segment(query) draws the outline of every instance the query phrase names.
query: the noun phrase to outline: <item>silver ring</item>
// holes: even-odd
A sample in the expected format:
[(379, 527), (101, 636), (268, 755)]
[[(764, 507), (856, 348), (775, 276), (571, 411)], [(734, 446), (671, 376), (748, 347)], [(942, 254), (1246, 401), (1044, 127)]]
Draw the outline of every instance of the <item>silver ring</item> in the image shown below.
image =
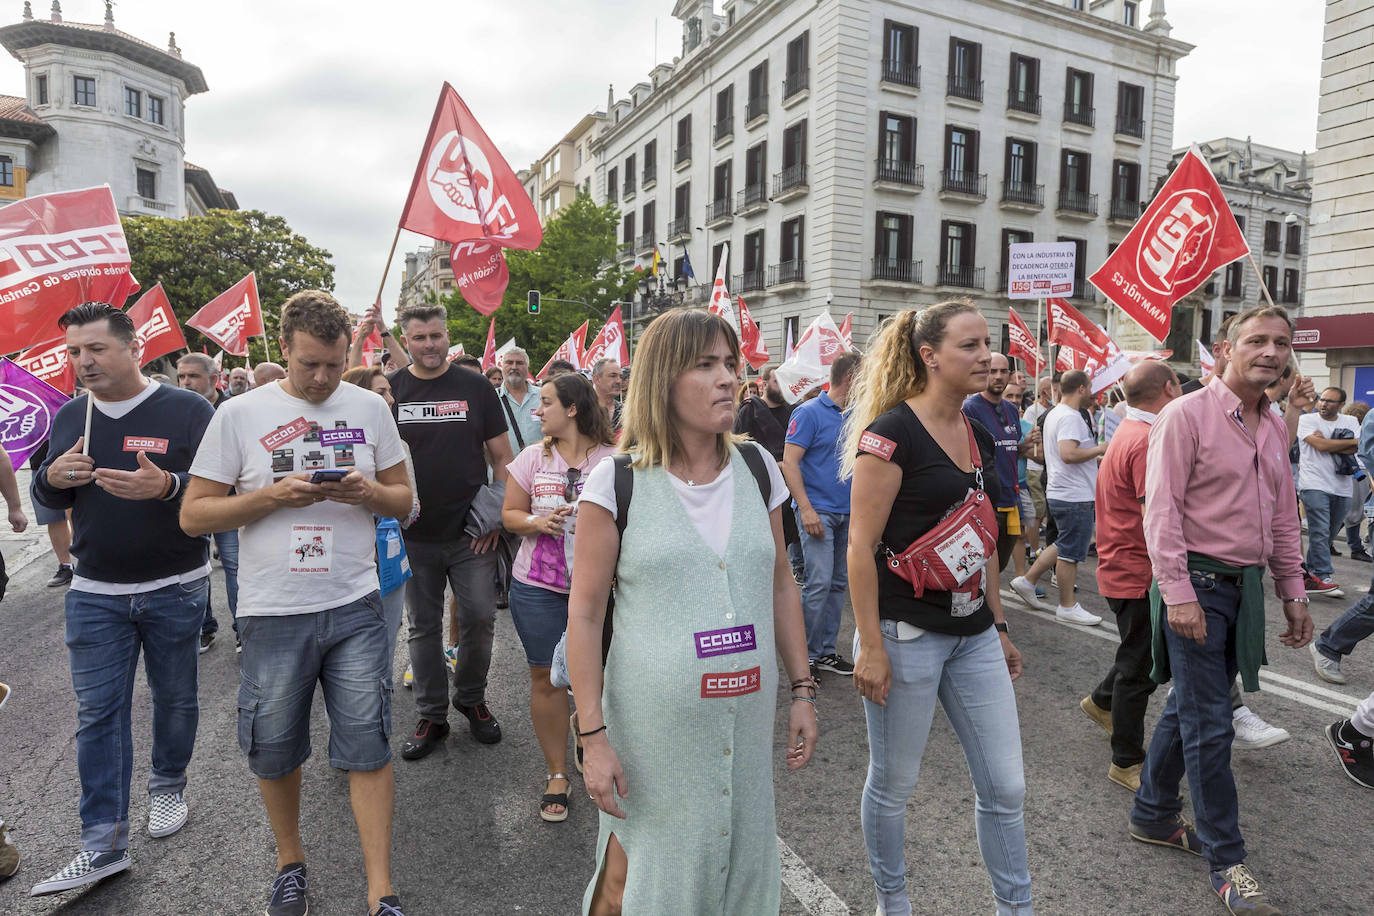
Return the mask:
[(70, 469), (65, 472), (66, 479), (73, 482), (76, 478), (76, 473), (74, 469)]

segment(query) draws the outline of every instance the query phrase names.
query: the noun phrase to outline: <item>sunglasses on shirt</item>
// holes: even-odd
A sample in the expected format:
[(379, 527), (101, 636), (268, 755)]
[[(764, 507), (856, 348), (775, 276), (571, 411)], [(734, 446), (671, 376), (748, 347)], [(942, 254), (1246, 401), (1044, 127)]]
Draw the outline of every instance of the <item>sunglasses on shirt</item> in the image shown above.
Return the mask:
[(580, 479), (580, 470), (576, 468), (569, 468), (566, 472), (567, 481), (563, 493), (565, 501), (571, 503), (577, 501), (579, 494), (577, 486)]

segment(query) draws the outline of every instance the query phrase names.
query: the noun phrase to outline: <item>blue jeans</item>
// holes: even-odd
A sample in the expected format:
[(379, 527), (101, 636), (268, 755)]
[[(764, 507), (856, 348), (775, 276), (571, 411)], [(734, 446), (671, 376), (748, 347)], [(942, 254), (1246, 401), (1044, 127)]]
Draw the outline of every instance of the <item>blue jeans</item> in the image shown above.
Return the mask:
[(815, 537), (806, 532), (798, 508), (797, 515), (805, 567), (805, 575), (801, 595), (809, 658), (813, 661), (822, 655), (835, 654), (837, 639), (847, 587), (847, 569), (848, 515), (817, 511), (823, 527), (822, 536)]
[[(233, 623), (234, 632), (238, 632), (236, 617), (238, 590), (237, 574), (238, 570), (239, 540), (238, 528), (230, 531), (214, 533), (213, 537), (217, 548), (225, 579), (226, 596)], [(202, 625), (202, 633), (216, 633), (219, 627), (207, 595), (204, 621)]]
[(1308, 524), (1308, 549), (1306, 557), (1307, 573), (1322, 579), (1329, 579), (1333, 574), (1330, 546), (1342, 527), (1349, 507), (1350, 497), (1333, 495), (1320, 490), (1306, 489), (1300, 493)]
[(183, 791), (198, 724), (198, 636), (208, 591), (208, 577), (183, 585), (173, 584), (154, 591), (131, 595), (102, 595), (71, 589), (66, 594), (66, 636), (72, 679), (78, 702), (77, 760), (81, 784), (82, 849), (106, 851), (129, 847), (129, 799), (133, 765), (131, 706), (141, 648), (153, 706), (151, 768), (147, 787), (151, 795)]
[(1174, 687), (1159, 718), (1141, 773), (1141, 785), (1135, 797), (1130, 820), (1143, 824), (1165, 823), (1181, 812), (1180, 783), (1186, 773), (1191, 792), (1197, 831), (1205, 857), (1214, 871), (1243, 863), (1246, 852), (1238, 821), (1238, 800), (1230, 763), (1233, 737), (1231, 686), (1237, 671), (1234, 630), (1241, 596), (1238, 584), (1193, 571), (1191, 581), (1205, 616), (1206, 636), (1204, 645), (1178, 634), (1165, 624), (1164, 634)]
[[(1027, 861), (1023, 807), (1025, 783), (1016, 701), (997, 631), (990, 627), (976, 636), (958, 637), (929, 632), (910, 639), (898, 639), (896, 622), (882, 620), (883, 647), (891, 665), (891, 686), (884, 707), (864, 700), (871, 759), (861, 802), (862, 827), (881, 910), (887, 916), (907, 916), (912, 910), (907, 894), (904, 848), (907, 805), (917, 782), (937, 699), (961, 743), (975, 788), (975, 824), (979, 845), (999, 905), (1030, 913), (1031, 884)], [(855, 655), (861, 647), (856, 634)]]
[[(1326, 658), (1339, 662), (1343, 656), (1350, 655), (1358, 643), (1374, 633), (1374, 594), (1368, 594), (1350, 607), (1320, 634), (1315, 641), (1316, 650)], [(1374, 580), (1369, 588), (1374, 592)]]

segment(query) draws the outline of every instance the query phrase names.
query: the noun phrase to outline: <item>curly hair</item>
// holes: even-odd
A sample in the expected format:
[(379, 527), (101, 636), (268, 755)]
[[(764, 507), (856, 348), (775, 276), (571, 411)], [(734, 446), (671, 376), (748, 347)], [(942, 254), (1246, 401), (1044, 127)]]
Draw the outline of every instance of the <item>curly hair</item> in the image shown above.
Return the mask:
[(291, 296), (282, 306), (280, 313), (280, 338), (289, 346), (293, 341), (293, 335), (298, 329), (326, 343), (337, 343), (340, 337), (347, 341), (351, 335), (352, 323), (342, 305), (329, 293), (321, 290), (304, 290)]

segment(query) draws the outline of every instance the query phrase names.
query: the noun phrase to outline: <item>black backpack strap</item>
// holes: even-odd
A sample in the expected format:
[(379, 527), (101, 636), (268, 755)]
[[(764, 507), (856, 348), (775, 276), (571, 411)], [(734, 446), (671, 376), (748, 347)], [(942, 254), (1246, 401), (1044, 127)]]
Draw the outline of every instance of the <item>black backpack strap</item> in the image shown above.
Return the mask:
[(633, 491), (633, 471), (631, 467), (632, 455), (625, 453), (613, 455), (614, 475), (614, 490), (616, 505), (616, 524), (618, 536), (622, 538), (627, 524), (628, 511)]
[[(741, 455), (755, 479), (764, 502), (766, 512), (771, 503), (772, 489), (772, 482), (765, 463), (765, 457), (761, 447), (753, 443), (744, 443), (738, 446)], [(770, 455), (767, 460), (772, 460)]]
[(512, 408), (511, 407), (507, 396), (498, 395), (498, 398), (501, 402), (510, 421), (510, 428), (516, 439), (520, 451), (524, 450), (526, 444), (520, 431), (519, 426)]

